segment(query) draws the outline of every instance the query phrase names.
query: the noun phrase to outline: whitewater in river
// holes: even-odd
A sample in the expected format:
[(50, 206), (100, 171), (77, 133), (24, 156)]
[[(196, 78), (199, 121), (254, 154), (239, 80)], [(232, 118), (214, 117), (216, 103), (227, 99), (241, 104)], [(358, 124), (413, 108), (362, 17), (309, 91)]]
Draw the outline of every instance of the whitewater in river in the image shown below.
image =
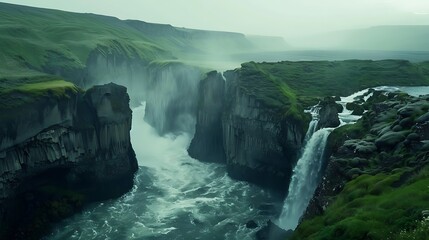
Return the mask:
[(281, 207), (281, 199), (258, 187), (230, 179), (226, 173), (226, 167), (222, 165), (203, 163), (189, 157), (186, 150), (191, 139), (188, 134), (162, 137), (158, 136), (155, 130), (143, 121), (145, 108), (141, 106), (133, 110), (133, 122), (131, 134), (133, 148), (135, 149), (140, 168), (135, 178), (135, 184), (133, 189), (122, 197), (118, 199), (106, 201), (85, 208), (84, 212), (76, 215), (58, 224), (51, 235), (46, 239), (146, 239), (254, 239), (255, 232), (260, 228), (252, 229), (246, 228), (246, 223), (250, 220), (256, 221), (259, 226), (263, 225), (278, 212)]
[[(253, 220), (261, 227), (270, 219), (277, 219), (283, 203), (278, 197), (256, 186), (230, 179), (226, 173), (226, 167), (222, 165), (203, 163), (189, 157), (186, 150), (191, 139), (189, 134), (173, 135), (160, 137), (153, 128), (144, 121), (145, 106), (133, 109), (133, 124), (131, 132), (132, 143), (140, 166), (135, 178), (135, 184), (132, 190), (119, 199), (109, 200), (86, 207), (84, 211), (56, 225), (54, 230), (46, 239), (56, 240), (61, 239), (139, 239), (143, 240), (200, 239), (254, 239), (256, 231), (261, 228), (250, 229), (245, 226), (249, 220)], [(306, 145), (294, 171), (289, 190), (289, 195), (284, 202), (283, 210), (278, 224), (285, 229), (294, 229), (307, 205), (318, 183), (326, 140), (332, 129), (321, 129), (315, 132), (319, 115), (315, 107), (312, 112), (313, 118), (306, 137)], [(429, 93), (429, 87), (410, 87), (406, 88), (388, 87), (380, 87), (379, 90), (401, 90), (413, 95)], [(357, 120), (359, 116), (351, 116), (350, 111), (345, 111), (339, 115), (343, 125)], [(344, 104), (367, 92), (364, 90), (351, 96), (342, 98), (339, 103)]]

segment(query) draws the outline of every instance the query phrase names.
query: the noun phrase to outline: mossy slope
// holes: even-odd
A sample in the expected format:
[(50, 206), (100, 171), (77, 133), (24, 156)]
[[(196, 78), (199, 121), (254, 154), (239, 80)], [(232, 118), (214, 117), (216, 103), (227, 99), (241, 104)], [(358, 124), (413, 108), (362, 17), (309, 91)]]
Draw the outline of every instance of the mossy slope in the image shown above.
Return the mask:
[(401, 93), (375, 94), (368, 100), (374, 104), (356, 124), (342, 127), (335, 130), (330, 136), (328, 148), (332, 155), (328, 166), (327, 173), (314, 198), (310, 209), (314, 209), (314, 203), (319, 202), (323, 205), (317, 208), (324, 209), (321, 214), (314, 214), (299, 225), (292, 239), (345, 239), (349, 240), (358, 239), (409, 239), (426, 239), (423, 233), (429, 233), (429, 228), (421, 222), (423, 218), (422, 211), (429, 209), (429, 149), (427, 145), (429, 138), (429, 125), (425, 116), (429, 109), (429, 98), (424, 96), (420, 97), (411, 97)]

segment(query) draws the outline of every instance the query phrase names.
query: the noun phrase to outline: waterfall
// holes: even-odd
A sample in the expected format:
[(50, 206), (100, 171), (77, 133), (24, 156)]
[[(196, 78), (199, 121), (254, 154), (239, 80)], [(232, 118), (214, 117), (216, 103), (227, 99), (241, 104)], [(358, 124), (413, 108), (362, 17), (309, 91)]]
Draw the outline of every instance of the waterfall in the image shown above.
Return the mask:
[(289, 186), (288, 195), (284, 202), (283, 209), (279, 219), (279, 226), (285, 229), (295, 229), (298, 224), (300, 218), (304, 212), (316, 188), (319, 180), (324, 152), (328, 137), (333, 128), (324, 128), (316, 131), (319, 119), (319, 114), (320, 107), (317, 105), (310, 110), (312, 117), (305, 139), (305, 145), (304, 150), (293, 171), (293, 175)]

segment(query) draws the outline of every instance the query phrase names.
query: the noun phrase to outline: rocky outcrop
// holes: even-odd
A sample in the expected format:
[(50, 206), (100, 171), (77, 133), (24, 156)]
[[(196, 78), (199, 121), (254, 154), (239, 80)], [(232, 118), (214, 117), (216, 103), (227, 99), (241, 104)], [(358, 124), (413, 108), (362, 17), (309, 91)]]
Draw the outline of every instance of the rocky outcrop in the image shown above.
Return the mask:
[[(39, 208), (47, 204), (45, 200), (52, 200), (52, 195), (69, 191), (79, 193), (84, 202), (108, 198), (118, 196), (129, 190), (133, 184), (133, 176), (137, 168), (137, 162), (130, 141), (130, 134), (132, 115), (129, 105), (129, 98), (125, 87), (113, 84), (107, 84), (102, 86), (96, 86), (83, 93), (68, 92), (62, 97), (44, 97), (19, 109), (13, 109), (3, 110), (4, 117), (0, 121), (0, 223), (1, 229), (0, 233), (16, 239), (30, 239), (38, 234), (32, 222), (38, 214)], [(57, 189), (64, 189), (52, 191), (43, 201), (35, 189), (51, 189), (52, 185)], [(42, 224), (41, 228), (46, 227), (50, 219), (42, 216)], [(31, 225), (34, 232), (30, 233), (26, 232), (26, 228)]]
[(225, 162), (225, 151), (223, 146), (222, 119), (221, 121), (224, 105), (225, 81), (220, 73), (214, 71), (208, 73), (206, 78), (200, 82), (198, 104), (197, 120), (195, 134), (188, 150), (190, 156), (201, 161), (212, 162)]
[(239, 85), (239, 75), (235, 72), (229, 71), (224, 74), (227, 80), (227, 84), (225, 108), (222, 120), (224, 145), (228, 172), (234, 178), (253, 182), (271, 188), (276, 188), (284, 191), (290, 180), (292, 170), (292, 166), (296, 163), (299, 152), (301, 148), (305, 131), (303, 124), (283, 117), (273, 110), (266, 107), (254, 97), (246, 93)]
[(333, 127), (336, 127), (340, 125), (340, 121), (338, 115), (340, 109), (341, 105), (339, 105), (335, 102), (334, 98), (328, 97), (321, 101), (320, 104), (319, 116), (320, 118), (317, 127), (317, 129)]
[[(328, 149), (331, 155), (328, 161), (327, 167), (322, 180), (308, 206), (302, 219), (307, 220), (322, 215), (325, 211), (335, 200), (349, 182), (364, 174), (371, 176), (381, 173), (390, 173), (394, 171), (402, 171), (401, 168), (411, 172), (423, 169), (428, 163), (428, 150), (426, 146), (428, 121), (427, 116), (429, 105), (429, 96), (412, 97), (402, 93), (389, 93), (381, 96), (389, 96), (376, 100), (372, 99), (370, 108), (357, 123), (340, 127), (333, 131), (329, 138)], [(395, 183), (395, 188), (400, 187), (410, 175), (404, 174), (400, 181)], [(400, 127), (400, 131), (395, 130)]]

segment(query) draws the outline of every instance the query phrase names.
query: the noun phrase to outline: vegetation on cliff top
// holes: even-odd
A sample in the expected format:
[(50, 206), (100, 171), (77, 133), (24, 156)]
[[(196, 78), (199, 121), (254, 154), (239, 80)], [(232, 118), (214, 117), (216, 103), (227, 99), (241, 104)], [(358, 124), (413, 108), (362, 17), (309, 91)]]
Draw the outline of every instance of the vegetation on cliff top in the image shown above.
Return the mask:
[[(273, 63), (256, 63), (252, 62), (243, 64), (242, 67), (245, 76), (253, 74), (258, 78), (269, 76), (271, 79), (275, 79), (279, 86), (286, 86), (293, 93), (295, 97), (289, 101), (296, 99), (305, 105), (311, 104), (315, 102), (315, 98), (322, 98), (326, 96), (346, 96), (363, 89), (373, 87), (386, 85), (393, 86), (408, 86), (429, 85), (429, 62), (415, 63), (411, 63), (405, 60), (383, 60), (379, 61), (365, 60), (348, 60), (344, 61), (304, 61), (296, 62), (288, 61)], [(265, 88), (264, 81), (260, 80), (255, 87)], [(258, 71), (264, 73), (257, 75), (253, 73)], [(277, 96), (273, 96), (269, 98), (280, 98)], [(273, 100), (272, 104), (276, 104)]]
[(365, 88), (387, 85), (396, 86), (429, 85), (429, 62), (417, 63), (413, 63), (403, 60), (384, 60), (380, 61), (362, 60), (349, 60), (347, 61), (314, 61), (292, 62), (288, 61), (275, 63), (259, 63), (251, 62), (242, 64), (242, 68), (238, 70), (240, 74), (240, 87), (249, 94), (254, 96), (265, 105), (270, 108), (276, 109), (281, 114), (285, 116), (290, 116), (294, 119), (299, 121), (307, 119), (306, 115), (303, 113), (303, 109), (315, 104), (321, 99), (327, 96), (346, 96)]
[(6, 79), (0, 79), (0, 97), (3, 101), (0, 101), (0, 110), (12, 109), (23, 105), (24, 104), (33, 102), (43, 97), (51, 97), (57, 99), (67, 97), (71, 94), (75, 94), (83, 90), (73, 85), (75, 84), (62, 80), (60, 80), (53, 76), (39, 76), (37, 77), (12, 79), (14, 80)]

